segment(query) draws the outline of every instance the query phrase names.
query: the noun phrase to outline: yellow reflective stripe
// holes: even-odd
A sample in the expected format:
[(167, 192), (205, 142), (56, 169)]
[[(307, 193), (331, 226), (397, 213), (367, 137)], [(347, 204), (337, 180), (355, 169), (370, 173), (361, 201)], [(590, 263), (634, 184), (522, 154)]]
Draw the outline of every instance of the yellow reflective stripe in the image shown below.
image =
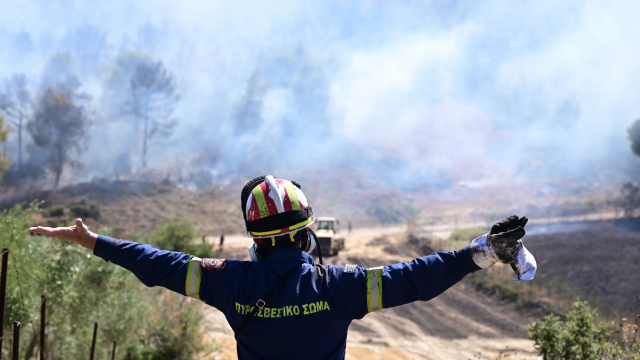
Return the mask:
[(313, 217), (309, 217), (306, 221), (293, 225), (288, 228), (291, 230), (296, 229), (306, 225), (313, 219)]
[(264, 218), (269, 216), (269, 212), (267, 203), (265, 199), (265, 195), (262, 190), (261, 186), (256, 186), (252, 191), (252, 193), (256, 201), (260, 214), (260, 218)]
[(282, 231), (281, 229), (279, 230), (264, 232), (250, 232), (254, 235), (260, 236), (269, 235), (278, 234)]
[[(281, 233), (282, 229), (278, 230), (277, 230), (265, 232), (251, 232), (251, 234), (258, 236), (272, 235)], [(303, 222), (290, 226), (289, 229), (292, 230), (299, 228), (306, 225), (311, 221), (313, 217), (309, 217), (308, 219)]]
[(382, 297), (382, 271), (383, 267), (378, 267), (374, 268), (367, 269), (367, 300), (368, 312), (372, 312), (383, 308)]
[(295, 190), (295, 186), (289, 181), (284, 181), (284, 185), (290, 201), (292, 210), (301, 210), (300, 204)]
[(194, 256), (189, 260), (187, 272), (187, 277), (185, 287), (185, 292), (187, 296), (193, 297), (200, 300), (199, 293), (201, 278), (201, 268), (200, 264), (201, 260), (200, 258)]

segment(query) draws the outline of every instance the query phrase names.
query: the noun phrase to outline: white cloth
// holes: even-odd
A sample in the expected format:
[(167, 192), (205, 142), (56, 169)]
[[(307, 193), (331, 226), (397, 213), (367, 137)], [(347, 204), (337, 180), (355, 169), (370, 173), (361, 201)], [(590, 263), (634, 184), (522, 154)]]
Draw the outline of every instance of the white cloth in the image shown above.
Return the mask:
[(517, 263), (514, 265), (519, 269), (520, 276), (513, 280), (515, 281), (527, 281), (533, 279), (537, 270), (537, 265), (536, 261), (534, 257), (523, 245), (518, 253), (517, 258)]

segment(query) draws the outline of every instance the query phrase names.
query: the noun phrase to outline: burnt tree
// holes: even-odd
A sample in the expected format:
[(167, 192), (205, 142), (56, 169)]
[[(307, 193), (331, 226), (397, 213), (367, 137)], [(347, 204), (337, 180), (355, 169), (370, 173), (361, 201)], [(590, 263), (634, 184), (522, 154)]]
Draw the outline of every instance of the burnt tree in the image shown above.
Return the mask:
[(145, 168), (147, 164), (147, 155), (150, 140), (157, 134), (168, 135), (176, 122), (169, 119), (179, 98), (174, 76), (163, 66), (161, 61), (149, 64), (139, 64), (133, 74), (130, 81), (130, 96), (128, 106), (130, 113), (134, 116), (136, 134), (142, 133), (142, 167)]
[(23, 166), (23, 159), (22, 155), (23, 147), (23, 131), (32, 113), (33, 105), (33, 99), (27, 87), (28, 81), (25, 75), (16, 73), (5, 81), (5, 91), (0, 94), (0, 109), (4, 114), (7, 121), (10, 124), (17, 130), (18, 142), (18, 170), (21, 170)]

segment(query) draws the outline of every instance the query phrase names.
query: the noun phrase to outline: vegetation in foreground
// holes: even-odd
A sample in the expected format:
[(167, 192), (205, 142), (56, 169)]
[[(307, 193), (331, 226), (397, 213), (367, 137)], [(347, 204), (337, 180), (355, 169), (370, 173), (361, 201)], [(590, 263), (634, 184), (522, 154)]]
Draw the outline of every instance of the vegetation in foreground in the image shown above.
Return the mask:
[[(94, 320), (99, 322), (96, 350), (96, 358), (110, 358), (113, 340), (118, 342), (117, 359), (126, 359), (127, 351), (131, 351), (133, 360), (194, 359), (196, 355), (212, 350), (212, 346), (207, 343), (195, 306), (195, 300), (185, 298), (162, 289), (150, 289), (141, 284), (131, 273), (92, 255), (89, 251), (73, 244), (29, 235), (25, 230), (33, 224), (32, 215), (40, 211), (36, 202), (27, 207), (19, 205), (0, 213), (0, 245), (10, 249), (7, 294), (6, 316), (2, 333), (12, 332), (13, 321), (34, 320), (22, 328), (20, 341), (21, 359), (34, 359), (38, 351), (39, 307), (42, 293), (47, 295), (47, 334), (48, 358), (57, 359), (65, 358), (74, 359), (87, 358), (90, 351)], [(9, 341), (5, 338), (2, 356), (9, 358)], [(98, 233), (108, 234), (109, 229), (103, 228)], [(188, 229), (187, 225), (183, 224), (183, 230)]]
[(604, 322), (596, 322), (597, 311), (590, 308), (587, 302), (576, 301), (573, 305), (573, 309), (567, 313), (564, 319), (554, 315), (549, 315), (543, 319), (530, 324), (528, 332), (528, 338), (534, 341), (536, 347), (544, 360), (563, 360), (567, 359), (596, 360), (640, 359), (640, 342), (636, 335), (638, 326), (627, 323), (627, 319), (622, 319), (618, 325), (619, 329), (612, 333), (616, 334), (612, 338), (611, 324)]

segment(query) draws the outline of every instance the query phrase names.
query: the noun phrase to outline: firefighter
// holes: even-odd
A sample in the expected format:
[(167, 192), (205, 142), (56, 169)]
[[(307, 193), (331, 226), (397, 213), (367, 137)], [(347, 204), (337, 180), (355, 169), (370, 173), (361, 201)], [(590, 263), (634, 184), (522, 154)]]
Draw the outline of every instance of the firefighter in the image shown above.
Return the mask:
[(493, 226), (489, 233), (473, 241), (471, 245), (456, 251), (435, 253), (409, 262), (371, 268), (362, 267), (355, 264), (342, 266), (316, 264), (309, 254), (318, 245), (310, 227), (314, 222), (313, 210), (298, 183), (267, 176), (262, 176), (249, 181), (242, 191), (241, 202), (247, 233), (255, 242), (248, 248), (252, 262), (209, 258), (201, 259), (184, 253), (161, 250), (149, 245), (116, 239), (93, 233), (77, 218), (75, 226), (58, 228), (32, 227), (28, 231), (73, 242), (93, 251), (94, 255), (129, 270), (147, 286), (159, 286), (198, 299), (223, 312), (236, 336), (238, 358), (243, 360), (264, 359), (344, 359), (348, 327), (353, 319), (359, 319), (372, 312), (417, 301), (427, 301), (437, 296), (458, 282), (468, 274), (501, 262), (514, 264), (522, 247), (521, 239), (525, 234), (526, 217), (512, 216)]

